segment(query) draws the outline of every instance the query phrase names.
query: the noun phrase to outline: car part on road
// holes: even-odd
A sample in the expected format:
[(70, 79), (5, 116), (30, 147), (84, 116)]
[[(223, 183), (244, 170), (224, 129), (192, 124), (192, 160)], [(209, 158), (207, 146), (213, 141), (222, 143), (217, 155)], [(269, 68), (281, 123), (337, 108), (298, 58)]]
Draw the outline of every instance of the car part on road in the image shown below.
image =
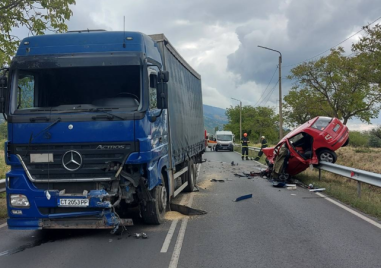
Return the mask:
[(235, 202), (236, 202), (251, 198), (252, 198), (252, 194), (247, 194), (249, 195), (244, 195), (239, 197), (232, 201)]
[(207, 214), (207, 212), (202, 210), (196, 209), (183, 205), (171, 203), (170, 206), (172, 211), (176, 211), (184, 215), (190, 215), (188, 216), (199, 215), (203, 215)]
[(314, 189), (308, 190), (311, 192), (321, 192), (326, 190), (326, 188), (317, 188), (319, 189)]
[(221, 179), (213, 179), (209, 181), (213, 182), (225, 182), (225, 180)]

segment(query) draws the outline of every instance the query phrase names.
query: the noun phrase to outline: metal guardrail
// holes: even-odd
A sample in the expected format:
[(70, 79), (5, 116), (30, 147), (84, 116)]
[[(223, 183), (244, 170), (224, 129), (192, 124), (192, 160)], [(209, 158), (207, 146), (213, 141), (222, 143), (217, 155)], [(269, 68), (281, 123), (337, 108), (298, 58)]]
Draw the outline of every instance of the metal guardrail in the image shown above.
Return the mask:
[[(253, 147), (249, 146), (248, 149), (254, 151), (260, 151), (261, 148), (257, 147)], [(238, 147), (242, 145), (240, 144), (234, 144), (234, 146)]]
[(321, 170), (324, 170), (344, 177), (355, 180), (358, 182), (357, 189), (358, 197), (362, 196), (361, 195), (361, 183), (366, 183), (374, 186), (381, 187), (381, 174), (366, 171), (354, 168), (344, 166), (336, 164), (325, 162), (320, 162), (318, 166), (317, 167), (319, 170), (319, 180), (321, 180)]
[(5, 187), (6, 189), (5, 182), (6, 182), (5, 179), (0, 179), (0, 193), (5, 192)]

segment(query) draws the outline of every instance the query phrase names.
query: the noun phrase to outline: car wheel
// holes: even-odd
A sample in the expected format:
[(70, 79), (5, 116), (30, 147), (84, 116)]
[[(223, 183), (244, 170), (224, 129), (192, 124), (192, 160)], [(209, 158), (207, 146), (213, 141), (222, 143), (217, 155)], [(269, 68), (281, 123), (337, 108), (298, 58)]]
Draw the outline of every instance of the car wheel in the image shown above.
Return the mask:
[(336, 153), (332, 151), (327, 149), (324, 149), (318, 152), (318, 156), (319, 162), (324, 162), (335, 163), (337, 159), (337, 157)]
[(348, 138), (344, 144), (341, 146), (343, 147), (347, 146), (349, 143), (349, 136)]

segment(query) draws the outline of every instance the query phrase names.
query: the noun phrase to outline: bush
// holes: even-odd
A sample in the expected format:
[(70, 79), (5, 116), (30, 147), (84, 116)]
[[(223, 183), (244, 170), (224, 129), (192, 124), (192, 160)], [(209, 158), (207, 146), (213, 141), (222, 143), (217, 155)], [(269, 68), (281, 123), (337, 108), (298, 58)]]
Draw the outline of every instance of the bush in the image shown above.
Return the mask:
[(368, 147), (369, 145), (369, 134), (363, 132), (355, 131), (351, 131), (349, 132), (350, 146), (357, 147)]
[(374, 135), (370, 135), (369, 140), (369, 146), (371, 147), (380, 148), (381, 146), (381, 139), (378, 137)]

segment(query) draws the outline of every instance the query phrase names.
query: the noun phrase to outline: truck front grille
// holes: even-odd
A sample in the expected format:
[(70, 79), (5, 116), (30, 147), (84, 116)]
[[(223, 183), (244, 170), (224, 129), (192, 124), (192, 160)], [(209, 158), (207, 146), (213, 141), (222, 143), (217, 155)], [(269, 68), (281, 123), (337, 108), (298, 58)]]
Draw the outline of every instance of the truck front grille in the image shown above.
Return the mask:
[[(111, 169), (109, 163), (122, 163), (124, 158), (133, 152), (138, 151), (138, 143), (131, 142), (129, 143), (105, 143), (68, 144), (9, 144), (9, 153), (19, 155), (24, 163), (26, 168), (34, 180), (41, 182), (51, 180), (62, 180), (66, 181), (75, 180), (85, 180), (111, 178), (115, 175), (116, 171)], [(63, 158), (66, 153), (72, 151), (80, 154), (81, 158), (81, 164), (79, 168), (75, 170), (66, 169), (63, 163)], [(31, 163), (31, 154), (53, 154), (53, 158), (52, 162), (46, 163)], [(101, 144), (101, 148), (113, 148), (111, 149), (99, 149)], [(76, 159), (78, 163), (80, 161)]]

